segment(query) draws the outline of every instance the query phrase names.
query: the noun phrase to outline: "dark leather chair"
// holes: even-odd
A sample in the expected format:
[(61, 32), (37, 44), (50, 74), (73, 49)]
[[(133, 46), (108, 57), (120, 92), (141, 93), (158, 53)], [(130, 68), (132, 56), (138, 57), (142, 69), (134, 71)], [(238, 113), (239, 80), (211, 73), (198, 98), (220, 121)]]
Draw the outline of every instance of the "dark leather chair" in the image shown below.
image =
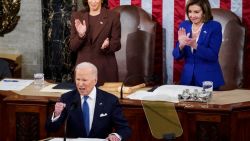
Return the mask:
[(16, 65), (15, 61), (12, 60), (7, 58), (0, 58), (2, 60), (0, 60), (3, 66), (0, 67), (8, 67), (6, 68), (0, 68), (2, 69), (0, 70), (5, 72), (0, 72), (0, 79), (4, 78), (5, 77), (11, 77), (15, 76), (14, 73), (17, 66), (17, 63)]
[(233, 12), (221, 9), (215, 8), (216, 9), (212, 9), (212, 13), (215, 20), (220, 22), (222, 26), (223, 39), (219, 55), (219, 60), (222, 70), (225, 82), (225, 85), (220, 88), (220, 90), (229, 90), (233, 89), (240, 88), (243, 86), (243, 55), (244, 51), (245, 35), (245, 28), (243, 27), (241, 22), (238, 16), (233, 13)]
[(121, 28), (121, 49), (116, 53), (116, 57), (118, 65), (119, 77), (119, 81), (126, 81), (128, 80), (130, 84), (134, 84), (144, 80), (142, 78), (151, 76), (153, 75), (154, 65), (155, 40), (156, 24), (151, 18), (144, 10), (139, 7), (128, 5), (123, 5), (112, 9), (120, 14)]

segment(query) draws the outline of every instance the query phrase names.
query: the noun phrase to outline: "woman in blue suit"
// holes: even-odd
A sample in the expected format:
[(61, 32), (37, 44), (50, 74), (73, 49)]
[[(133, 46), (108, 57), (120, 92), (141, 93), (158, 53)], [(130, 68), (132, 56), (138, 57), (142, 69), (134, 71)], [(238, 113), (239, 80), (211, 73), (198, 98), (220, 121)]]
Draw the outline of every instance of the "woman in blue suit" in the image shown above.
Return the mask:
[(185, 63), (181, 78), (181, 85), (187, 85), (202, 86), (202, 81), (212, 81), (214, 89), (218, 89), (220, 86), (224, 85), (224, 81), (222, 71), (218, 60), (218, 56), (220, 48), (222, 41), (222, 28), (220, 23), (214, 20), (211, 11), (211, 7), (208, 0), (188, 0), (186, 7), (186, 13), (189, 20), (185, 20), (180, 24), (178, 32), (178, 41), (173, 51), (173, 55), (176, 60), (184, 58), (185, 59)]

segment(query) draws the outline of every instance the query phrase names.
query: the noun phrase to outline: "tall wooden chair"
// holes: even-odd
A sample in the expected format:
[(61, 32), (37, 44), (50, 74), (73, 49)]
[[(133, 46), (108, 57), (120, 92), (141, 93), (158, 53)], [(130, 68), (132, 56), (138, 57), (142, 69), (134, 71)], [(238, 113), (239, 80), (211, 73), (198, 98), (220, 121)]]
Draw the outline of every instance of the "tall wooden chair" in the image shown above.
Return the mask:
[(226, 10), (215, 8), (216, 9), (212, 9), (212, 13), (215, 20), (220, 22), (222, 26), (223, 39), (219, 55), (219, 60), (222, 70), (225, 82), (225, 85), (220, 88), (220, 90), (229, 90), (233, 89), (240, 88), (243, 86), (243, 64), (245, 36), (245, 29), (242, 25), (241, 21), (238, 16), (233, 13), (233, 12)]
[(148, 77), (153, 75), (154, 67), (154, 63), (155, 41), (156, 23), (152, 20), (149, 14), (141, 8), (139, 7), (128, 5), (123, 5), (117, 7), (113, 10), (120, 13), (121, 29), (121, 49), (116, 53), (116, 57), (118, 64), (119, 77), (119, 81), (123, 81), (127, 79), (131, 78), (131, 84), (139, 83), (143, 79), (136, 76), (141, 76)]

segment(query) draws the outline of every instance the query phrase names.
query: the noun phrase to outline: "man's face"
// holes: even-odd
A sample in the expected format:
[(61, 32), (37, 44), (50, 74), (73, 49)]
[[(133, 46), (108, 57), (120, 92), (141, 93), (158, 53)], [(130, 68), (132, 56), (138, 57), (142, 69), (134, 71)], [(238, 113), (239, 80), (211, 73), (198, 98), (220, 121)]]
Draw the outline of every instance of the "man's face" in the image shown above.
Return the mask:
[(75, 81), (77, 89), (80, 94), (84, 96), (89, 95), (89, 94), (92, 90), (95, 85), (96, 85), (97, 81), (96, 77), (93, 74), (91, 69), (85, 68), (78, 68), (75, 73)]

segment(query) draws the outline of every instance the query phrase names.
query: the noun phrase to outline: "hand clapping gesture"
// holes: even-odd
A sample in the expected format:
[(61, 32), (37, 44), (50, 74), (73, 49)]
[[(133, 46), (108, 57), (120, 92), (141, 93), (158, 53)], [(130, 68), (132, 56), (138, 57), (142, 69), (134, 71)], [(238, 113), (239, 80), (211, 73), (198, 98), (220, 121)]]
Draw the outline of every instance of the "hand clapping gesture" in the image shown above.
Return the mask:
[(82, 24), (81, 21), (79, 19), (75, 19), (75, 27), (78, 33), (81, 38), (85, 35), (86, 31), (86, 24), (84, 19)]
[(199, 35), (200, 32), (196, 33), (192, 33), (192, 39), (191, 37), (187, 44), (188, 45), (194, 49), (197, 49), (197, 39)]
[(108, 47), (109, 45), (109, 38), (106, 38), (103, 43), (101, 47), (101, 49), (104, 49)]
[(178, 36), (179, 46), (181, 50), (183, 49), (186, 44), (187, 46), (190, 39), (189, 37), (190, 33), (186, 34), (186, 30), (184, 28), (180, 28), (178, 31)]
[(178, 31), (178, 36), (179, 46), (181, 50), (183, 49), (185, 45), (187, 45), (193, 48), (194, 49), (198, 48), (197, 47), (197, 43), (196, 40), (199, 35), (198, 34), (200, 33), (194, 34), (193, 33), (192, 38), (188, 37), (190, 36), (190, 33), (186, 33), (186, 30), (184, 28), (180, 28)]

